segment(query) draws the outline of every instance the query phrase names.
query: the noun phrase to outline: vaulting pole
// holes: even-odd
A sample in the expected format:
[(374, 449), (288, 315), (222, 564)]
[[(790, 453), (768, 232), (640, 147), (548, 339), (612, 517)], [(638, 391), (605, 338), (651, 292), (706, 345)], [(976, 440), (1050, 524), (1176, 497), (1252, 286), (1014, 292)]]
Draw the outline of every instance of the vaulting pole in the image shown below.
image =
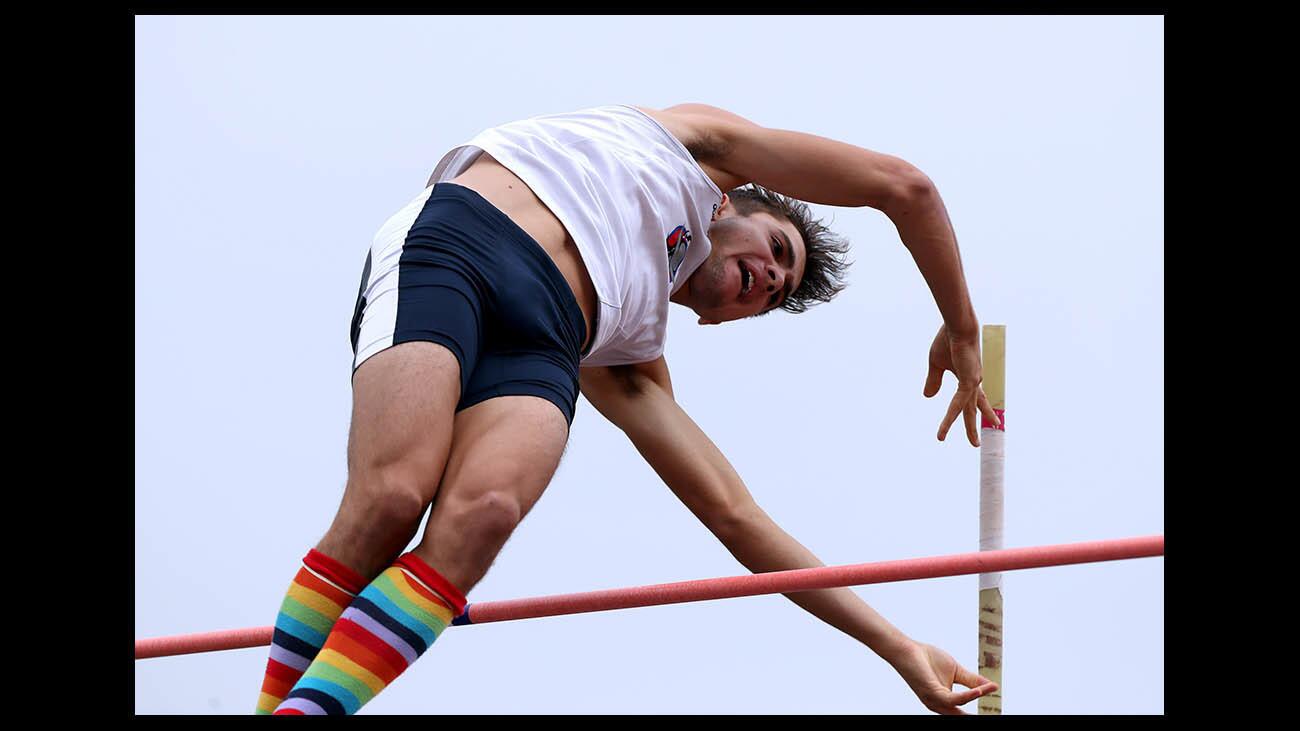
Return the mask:
[[(982, 335), (982, 382), (984, 393), (1001, 421), (998, 426), (981, 416), (980, 447), (980, 551), (995, 551), (1003, 549), (1005, 432), (1005, 357), (1006, 325), (984, 325)], [(1001, 572), (980, 573), (978, 612), (978, 673), (998, 684), (998, 691), (978, 698), (978, 715), (998, 715), (1002, 713), (1003, 681), (1003, 601)]]

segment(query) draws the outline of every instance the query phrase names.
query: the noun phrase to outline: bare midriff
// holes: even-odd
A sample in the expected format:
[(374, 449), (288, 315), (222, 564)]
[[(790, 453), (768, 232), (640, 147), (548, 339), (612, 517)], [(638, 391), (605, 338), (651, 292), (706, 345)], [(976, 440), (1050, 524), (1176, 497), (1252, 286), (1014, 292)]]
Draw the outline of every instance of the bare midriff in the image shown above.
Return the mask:
[(488, 154), (484, 152), (461, 174), (447, 181), (473, 190), (501, 211), (533, 238), (550, 257), (567, 282), (582, 312), (586, 329), (586, 337), (580, 349), (585, 351), (593, 335), (592, 323), (598, 304), (595, 288), (585, 264), (575, 243), (561, 222), (521, 179)]

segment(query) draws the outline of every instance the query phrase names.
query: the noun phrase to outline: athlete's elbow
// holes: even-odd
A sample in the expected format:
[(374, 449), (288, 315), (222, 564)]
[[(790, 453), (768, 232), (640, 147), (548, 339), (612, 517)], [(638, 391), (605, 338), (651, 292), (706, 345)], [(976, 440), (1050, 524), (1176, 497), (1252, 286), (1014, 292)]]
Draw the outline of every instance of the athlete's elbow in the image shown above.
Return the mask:
[(938, 191), (932, 180), (923, 172), (910, 164), (900, 161), (900, 163), (891, 173), (888, 198), (884, 209), (887, 214), (910, 212), (929, 205), (938, 198)]

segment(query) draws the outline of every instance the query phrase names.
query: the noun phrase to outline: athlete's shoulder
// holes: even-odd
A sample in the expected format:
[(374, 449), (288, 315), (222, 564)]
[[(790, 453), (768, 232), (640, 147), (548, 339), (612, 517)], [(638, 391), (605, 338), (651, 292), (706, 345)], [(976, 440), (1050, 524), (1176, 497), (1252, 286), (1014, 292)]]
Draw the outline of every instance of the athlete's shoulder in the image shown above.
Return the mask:
[(752, 122), (722, 108), (700, 103), (681, 103), (662, 109), (633, 105), (637, 109), (656, 121), (677, 139), (723, 191), (729, 190), (747, 182), (726, 173), (720, 165), (728, 156), (730, 144), (724, 131), (726, 127), (743, 126), (755, 126)]

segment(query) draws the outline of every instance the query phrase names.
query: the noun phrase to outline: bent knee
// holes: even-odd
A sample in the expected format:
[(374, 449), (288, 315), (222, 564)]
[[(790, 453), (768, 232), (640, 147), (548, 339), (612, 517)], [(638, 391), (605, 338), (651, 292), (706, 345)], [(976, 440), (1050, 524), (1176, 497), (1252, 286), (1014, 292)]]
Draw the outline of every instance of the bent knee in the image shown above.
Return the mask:
[(518, 497), (504, 490), (487, 490), (471, 497), (454, 501), (448, 507), (449, 518), (468, 536), (472, 536), (486, 543), (496, 543), (508, 537), (523, 519), (523, 507)]
[(350, 476), (348, 490), (357, 496), (354, 506), (360, 514), (357, 518), (364, 521), (390, 525), (415, 526), (429, 504), (436, 486), (433, 477), (414, 475), (410, 471), (393, 468), (356, 471)]

